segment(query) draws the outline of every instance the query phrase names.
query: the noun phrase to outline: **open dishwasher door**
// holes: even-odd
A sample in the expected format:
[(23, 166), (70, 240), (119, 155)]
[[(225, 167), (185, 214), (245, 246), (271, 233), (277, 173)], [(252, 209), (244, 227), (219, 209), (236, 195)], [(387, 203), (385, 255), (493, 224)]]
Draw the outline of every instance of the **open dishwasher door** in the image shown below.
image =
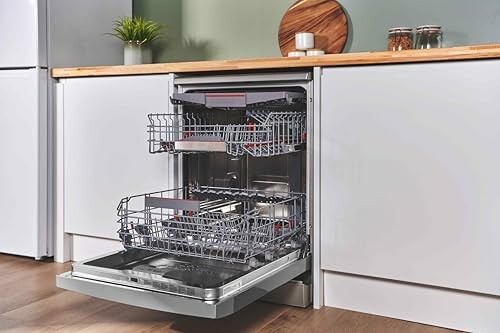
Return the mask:
[(232, 314), (308, 270), (310, 265), (308, 258), (300, 259), (298, 249), (260, 268), (253, 268), (240, 264), (226, 264), (203, 259), (173, 256), (142, 250), (131, 249), (73, 265), (73, 270), (57, 276), (56, 285), (61, 288), (112, 301), (172, 313), (216, 319)]

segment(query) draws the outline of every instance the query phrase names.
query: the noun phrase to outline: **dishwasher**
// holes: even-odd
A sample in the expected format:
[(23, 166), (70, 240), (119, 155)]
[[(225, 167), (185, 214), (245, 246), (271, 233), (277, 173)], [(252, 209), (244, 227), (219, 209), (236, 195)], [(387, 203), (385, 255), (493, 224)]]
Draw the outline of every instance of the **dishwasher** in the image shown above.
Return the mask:
[(57, 276), (56, 281), (58, 287), (113, 301), (167, 312), (207, 318), (223, 318), (260, 299), (302, 306), (310, 305), (311, 293), (310, 277), (311, 255), (312, 154), (309, 140), (312, 136), (312, 72), (285, 72), (277, 73), (217, 75), (175, 75), (170, 108), (163, 113), (149, 114), (145, 122), (148, 134), (146, 148), (152, 154), (169, 154), (170, 188), (164, 191), (131, 195), (119, 201), (117, 228), (124, 250), (73, 264), (71, 271)]

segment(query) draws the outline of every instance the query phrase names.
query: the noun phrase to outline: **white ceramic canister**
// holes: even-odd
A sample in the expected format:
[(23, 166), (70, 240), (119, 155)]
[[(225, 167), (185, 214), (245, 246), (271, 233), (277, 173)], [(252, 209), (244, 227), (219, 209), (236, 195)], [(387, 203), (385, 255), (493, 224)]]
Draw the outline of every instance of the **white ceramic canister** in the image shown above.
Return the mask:
[(300, 33), (296, 33), (295, 38), (296, 49), (298, 50), (302, 50), (313, 49), (314, 47), (314, 35), (313, 33), (305, 32), (298, 32)]

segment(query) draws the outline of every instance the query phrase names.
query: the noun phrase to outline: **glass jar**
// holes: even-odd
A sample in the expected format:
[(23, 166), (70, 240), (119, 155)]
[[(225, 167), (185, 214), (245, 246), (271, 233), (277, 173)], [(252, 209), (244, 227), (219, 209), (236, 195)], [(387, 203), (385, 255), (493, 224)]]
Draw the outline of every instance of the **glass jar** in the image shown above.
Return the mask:
[(413, 43), (413, 29), (405, 27), (398, 27), (389, 29), (388, 38), (388, 45), (387, 49), (390, 51), (397, 51), (408, 50), (412, 49)]
[(425, 26), (420, 26), (416, 28), (416, 34), (415, 49), (422, 49), (441, 48), (442, 46), (443, 33), (441, 27), (437, 25), (423, 25)]

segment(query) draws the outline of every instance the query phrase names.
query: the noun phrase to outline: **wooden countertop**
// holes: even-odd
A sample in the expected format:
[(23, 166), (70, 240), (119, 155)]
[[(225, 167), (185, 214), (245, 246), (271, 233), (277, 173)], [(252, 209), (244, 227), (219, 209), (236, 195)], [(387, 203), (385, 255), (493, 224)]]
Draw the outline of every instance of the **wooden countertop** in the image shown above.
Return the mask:
[(424, 50), (414, 50), (395, 52), (375, 52), (332, 54), (313, 57), (289, 57), (234, 60), (166, 63), (126, 66), (107, 66), (72, 68), (58, 68), (52, 69), (52, 77), (57, 78), (83, 77), (154, 74), (200, 72), (234, 71), (251, 70), (260, 70), (294, 68), (325, 67), (402, 63), (445, 61), (500, 58), (500, 44), (471, 46)]

